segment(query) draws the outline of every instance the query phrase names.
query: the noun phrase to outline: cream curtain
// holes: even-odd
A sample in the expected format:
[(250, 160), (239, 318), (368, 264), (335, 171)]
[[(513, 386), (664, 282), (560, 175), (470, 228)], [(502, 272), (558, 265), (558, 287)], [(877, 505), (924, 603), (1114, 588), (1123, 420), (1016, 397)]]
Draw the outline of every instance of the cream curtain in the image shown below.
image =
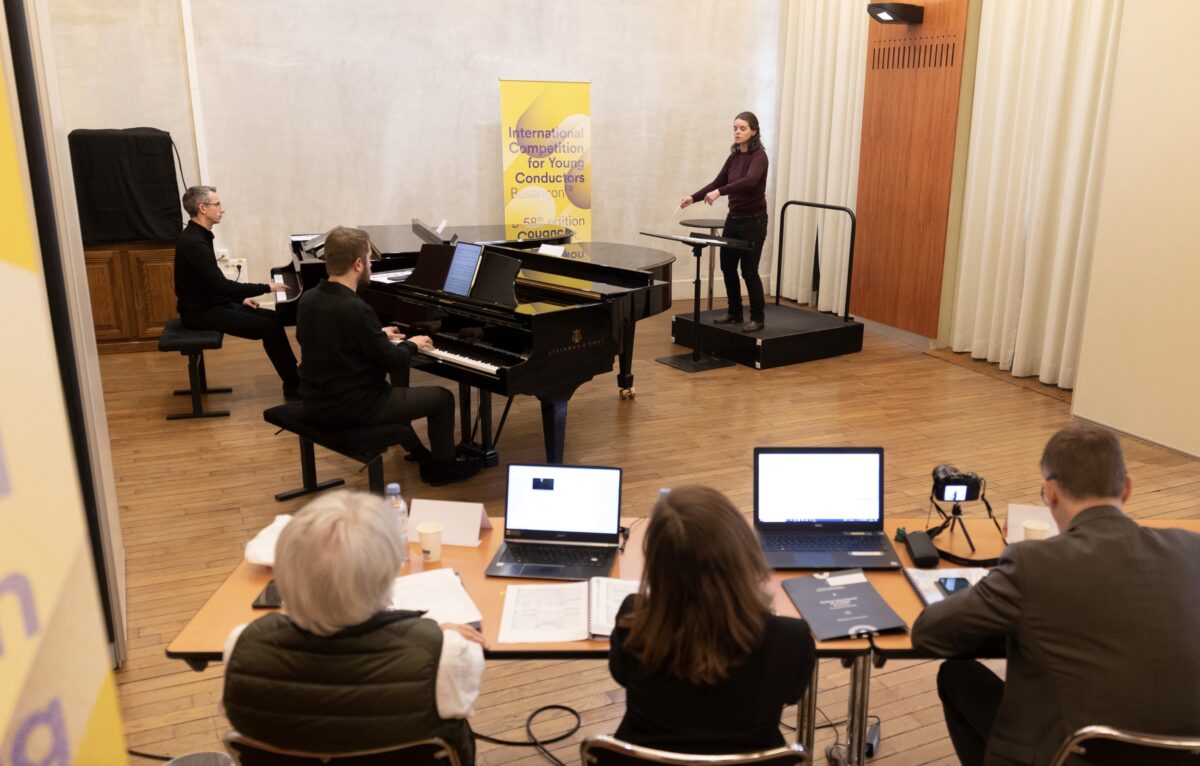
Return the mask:
[(964, 202), (960, 263), (951, 330), (952, 348), (995, 363), (1017, 376), (1037, 375), (1042, 382), (1072, 388), (1075, 380), (1097, 214), (1107, 121), (1123, 0), (988, 0), (983, 4)]
[[(779, 233), (778, 211), (788, 199), (854, 207), (858, 178), (858, 164), (869, 18), (862, 0), (783, 0), (781, 10), (778, 137), (767, 142), (775, 169), (772, 233)], [(843, 213), (814, 211), (794, 206), (788, 212), (782, 281), (776, 289), (785, 297), (805, 303), (811, 302), (814, 240), (820, 230), (820, 287), (816, 308), (828, 311), (842, 311), (846, 289), (846, 261), (850, 230), (848, 218)], [(773, 281), (778, 251), (772, 253), (770, 272)]]

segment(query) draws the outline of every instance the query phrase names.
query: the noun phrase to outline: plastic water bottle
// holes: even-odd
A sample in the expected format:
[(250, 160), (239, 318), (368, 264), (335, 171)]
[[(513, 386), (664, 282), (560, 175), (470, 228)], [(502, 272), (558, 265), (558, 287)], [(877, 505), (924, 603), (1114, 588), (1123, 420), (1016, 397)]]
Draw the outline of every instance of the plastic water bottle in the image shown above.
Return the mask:
[(389, 507), (393, 509), (398, 515), (406, 520), (408, 515), (408, 506), (401, 494), (401, 486), (397, 481), (386, 484), (385, 497)]

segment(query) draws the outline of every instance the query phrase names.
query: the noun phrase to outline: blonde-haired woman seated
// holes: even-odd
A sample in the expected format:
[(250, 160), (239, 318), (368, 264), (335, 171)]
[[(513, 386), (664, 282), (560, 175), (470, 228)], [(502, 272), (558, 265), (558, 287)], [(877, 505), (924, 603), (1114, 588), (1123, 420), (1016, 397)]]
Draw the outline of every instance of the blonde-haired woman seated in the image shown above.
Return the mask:
[(477, 698), (484, 666), (481, 635), (465, 625), (439, 625), (417, 613), (389, 610), (393, 581), (408, 552), (399, 522), (380, 497), (341, 490), (316, 499), (296, 515), (278, 539), (274, 577), (288, 614), (272, 613), (234, 631), (227, 641), (224, 707), (231, 724), (243, 735), (276, 747), (318, 753), (333, 753), (382, 748), (437, 736), (452, 744), (464, 764), (474, 763), (474, 739), (466, 720)]
[(660, 498), (648, 521), (644, 541), (645, 567), (638, 595), (628, 597), (619, 612), (608, 661), (613, 678), (627, 689), (626, 713), (615, 735), (620, 739), (645, 746), (690, 753), (727, 753), (759, 750), (786, 744), (778, 729), (783, 706), (797, 701), (808, 687), (816, 651), (806, 622), (773, 615), (764, 585), (769, 575), (757, 539), (747, 522), (723, 494), (702, 486), (681, 487)]

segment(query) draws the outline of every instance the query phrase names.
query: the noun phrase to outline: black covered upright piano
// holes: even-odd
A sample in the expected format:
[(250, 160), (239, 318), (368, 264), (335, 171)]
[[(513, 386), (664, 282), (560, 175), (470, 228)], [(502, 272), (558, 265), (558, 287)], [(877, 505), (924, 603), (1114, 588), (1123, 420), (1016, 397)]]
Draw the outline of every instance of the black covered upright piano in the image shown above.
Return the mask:
[[(495, 450), (513, 395), (534, 395), (540, 401), (547, 462), (562, 463), (568, 400), (580, 385), (613, 369), (615, 358), (620, 362), (618, 385), (623, 398), (633, 398), (632, 353), (635, 321), (669, 309), (671, 254), (649, 248), (601, 243), (566, 244), (561, 256), (546, 255), (501, 244), (478, 245), (473, 239), (495, 244), (501, 227), (458, 228), (460, 246), (425, 244), (419, 254), (394, 252), (408, 227), (365, 227), (382, 254), (373, 264), (373, 279), (364, 296), (384, 322), (394, 322), (410, 335), (429, 334), (436, 348), (414, 360), (414, 367), (459, 382), (460, 423), (463, 446), (494, 466), (499, 460)], [(324, 276), (323, 261), (305, 256), (294, 237), (294, 268), (274, 269), (299, 288), (280, 307), (286, 320), (304, 286), (312, 286)], [(509, 398), (494, 434), (490, 394), (496, 393)], [(479, 390), (477, 441), (472, 422), (472, 388)]]

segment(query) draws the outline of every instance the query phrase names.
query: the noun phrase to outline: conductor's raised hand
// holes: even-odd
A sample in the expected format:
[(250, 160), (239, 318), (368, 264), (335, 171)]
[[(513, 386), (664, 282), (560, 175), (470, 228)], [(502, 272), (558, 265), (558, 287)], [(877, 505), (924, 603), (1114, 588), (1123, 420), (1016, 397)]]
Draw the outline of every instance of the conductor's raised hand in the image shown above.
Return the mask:
[(706, 194), (704, 199), (707, 204), (712, 205), (721, 195), (719, 190), (714, 190)]
[(681, 209), (686, 208), (692, 204), (692, 198), (689, 196), (683, 196), (680, 200), (679, 206)]

